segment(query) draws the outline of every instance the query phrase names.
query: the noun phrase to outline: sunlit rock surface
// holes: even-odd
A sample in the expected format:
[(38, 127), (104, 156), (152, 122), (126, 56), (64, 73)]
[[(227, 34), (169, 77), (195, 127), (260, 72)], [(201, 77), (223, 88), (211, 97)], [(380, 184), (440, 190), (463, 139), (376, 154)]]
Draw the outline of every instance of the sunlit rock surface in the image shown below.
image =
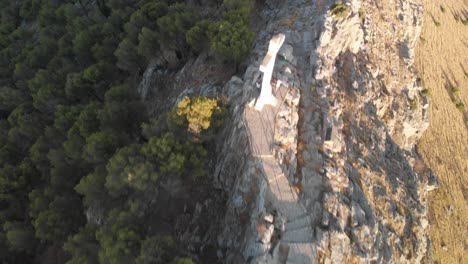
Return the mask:
[[(369, 0), (344, 1), (348, 12), (342, 17), (330, 13), (332, 1), (266, 1), (268, 7), (261, 11), (261, 16), (268, 24), (258, 35), (251, 63), (242, 77), (235, 76), (222, 88), (231, 105), (232, 121), (225, 131), (228, 135), (217, 164), (215, 176), (217, 186), (225, 190), (229, 197), (223, 227), (218, 237), (218, 257), (223, 263), (410, 263), (422, 261), (428, 254), (427, 192), (434, 186), (433, 175), (421, 163), (414, 146), (428, 125), (427, 100), (423, 95), (412, 65), (415, 43), (418, 38), (422, 21), (422, 9), (417, 3), (409, 0), (399, 1), (385, 1), (384, 5)], [(258, 69), (267, 50), (269, 39), (279, 33), (285, 34), (285, 41), (278, 53), (273, 72), (273, 92), (278, 102), (275, 106), (265, 105), (261, 111), (254, 110), (254, 103), (260, 92), (256, 85), (261, 75)]]

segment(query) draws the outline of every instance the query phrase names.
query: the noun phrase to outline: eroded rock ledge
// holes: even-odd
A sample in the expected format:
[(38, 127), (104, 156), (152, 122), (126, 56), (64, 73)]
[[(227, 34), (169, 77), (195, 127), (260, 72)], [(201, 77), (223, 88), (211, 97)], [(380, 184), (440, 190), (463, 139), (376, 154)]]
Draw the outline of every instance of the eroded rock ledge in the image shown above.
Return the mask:
[[(369, 0), (345, 2), (349, 13), (341, 19), (330, 12), (331, 1), (291, 1), (262, 11), (262, 16), (268, 23), (265, 31), (259, 33), (252, 62), (242, 78), (234, 77), (224, 88), (232, 106), (233, 123), (226, 131), (229, 135), (217, 165), (216, 177), (218, 185), (230, 194), (222, 232), (218, 237), (218, 257), (225, 263), (389, 263), (420, 262), (428, 253), (427, 189), (429, 171), (419, 158), (414, 148), (416, 142), (427, 127), (427, 100), (421, 93), (421, 87), (412, 68), (414, 48), (422, 22), (422, 8), (411, 0), (389, 1), (381, 4)], [(258, 112), (248, 105), (259, 94), (255, 84), (259, 76), (258, 68), (270, 36), (284, 32), (286, 40), (280, 52), (282, 59), (276, 61), (274, 77), (284, 84), (276, 92), (282, 103)], [(271, 146), (268, 154), (263, 146), (266, 142)]]

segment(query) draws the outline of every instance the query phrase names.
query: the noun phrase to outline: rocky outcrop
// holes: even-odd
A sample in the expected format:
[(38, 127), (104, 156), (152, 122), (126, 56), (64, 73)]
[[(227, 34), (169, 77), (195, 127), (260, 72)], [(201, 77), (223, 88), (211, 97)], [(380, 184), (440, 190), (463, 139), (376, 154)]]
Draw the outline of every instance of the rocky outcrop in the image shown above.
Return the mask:
[[(216, 173), (217, 185), (229, 194), (223, 232), (218, 235), (218, 257), (226, 263), (402, 263), (421, 262), (428, 253), (427, 189), (430, 172), (419, 158), (414, 148), (416, 142), (427, 127), (427, 103), (412, 67), (415, 42), (420, 32), (422, 14), (421, 7), (410, 0), (384, 1), (351, 0), (346, 2), (347, 12), (343, 18), (330, 13), (331, 1), (289, 1), (272, 9), (265, 9), (261, 15), (268, 23), (264, 32), (260, 32), (253, 54), (259, 54), (252, 62), (242, 78), (235, 77), (223, 88), (230, 101), (233, 120), (225, 132), (229, 134), (219, 157)], [(287, 36), (275, 66), (274, 78), (277, 83), (276, 97), (281, 103), (258, 112), (251, 107), (259, 92), (255, 85), (260, 75), (258, 68), (266, 51), (269, 37), (282, 32)]]

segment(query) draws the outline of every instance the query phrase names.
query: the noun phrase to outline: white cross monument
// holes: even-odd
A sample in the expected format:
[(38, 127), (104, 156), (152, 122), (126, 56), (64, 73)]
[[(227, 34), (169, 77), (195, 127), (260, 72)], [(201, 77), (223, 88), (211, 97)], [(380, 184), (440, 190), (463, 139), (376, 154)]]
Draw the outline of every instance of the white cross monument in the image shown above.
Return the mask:
[(260, 71), (264, 73), (263, 75), (261, 92), (259, 97), (256, 102), (255, 109), (261, 111), (264, 105), (268, 104), (275, 106), (278, 101), (272, 93), (271, 81), (273, 69), (274, 68), (276, 56), (283, 43), (285, 39), (285, 34), (279, 34), (274, 36), (270, 41), (268, 51), (260, 67)]

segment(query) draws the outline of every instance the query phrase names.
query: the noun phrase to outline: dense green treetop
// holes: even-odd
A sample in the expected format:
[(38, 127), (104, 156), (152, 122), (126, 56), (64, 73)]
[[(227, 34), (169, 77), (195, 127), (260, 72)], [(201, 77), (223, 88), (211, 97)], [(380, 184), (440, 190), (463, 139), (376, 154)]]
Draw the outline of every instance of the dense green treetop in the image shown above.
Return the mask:
[[(20, 0), (0, 2), (0, 263), (68, 262), (76, 263), (193, 263), (186, 249), (180, 247), (172, 229), (162, 234), (156, 227), (150, 230), (149, 226), (165, 217), (165, 212), (156, 215), (153, 211), (165, 194), (165, 183), (175, 180), (183, 183), (183, 187), (190, 190), (192, 184), (208, 178), (207, 163), (212, 153), (208, 146), (223, 122), (225, 112), (220, 100), (196, 97), (184, 99), (178, 107), (168, 113), (149, 116), (145, 104), (137, 94), (137, 85), (149, 63), (157, 62), (169, 76), (173, 74), (197, 54), (206, 53), (211, 57), (239, 64), (248, 54), (253, 41), (253, 34), (249, 29), (251, 1), (235, 0), (208, 1), (206, 6), (200, 6), (194, 1), (99, 0)], [(169, 70), (170, 56), (177, 57), (177, 62)], [(52, 256), (63, 256), (58, 260), (48, 259)]]

